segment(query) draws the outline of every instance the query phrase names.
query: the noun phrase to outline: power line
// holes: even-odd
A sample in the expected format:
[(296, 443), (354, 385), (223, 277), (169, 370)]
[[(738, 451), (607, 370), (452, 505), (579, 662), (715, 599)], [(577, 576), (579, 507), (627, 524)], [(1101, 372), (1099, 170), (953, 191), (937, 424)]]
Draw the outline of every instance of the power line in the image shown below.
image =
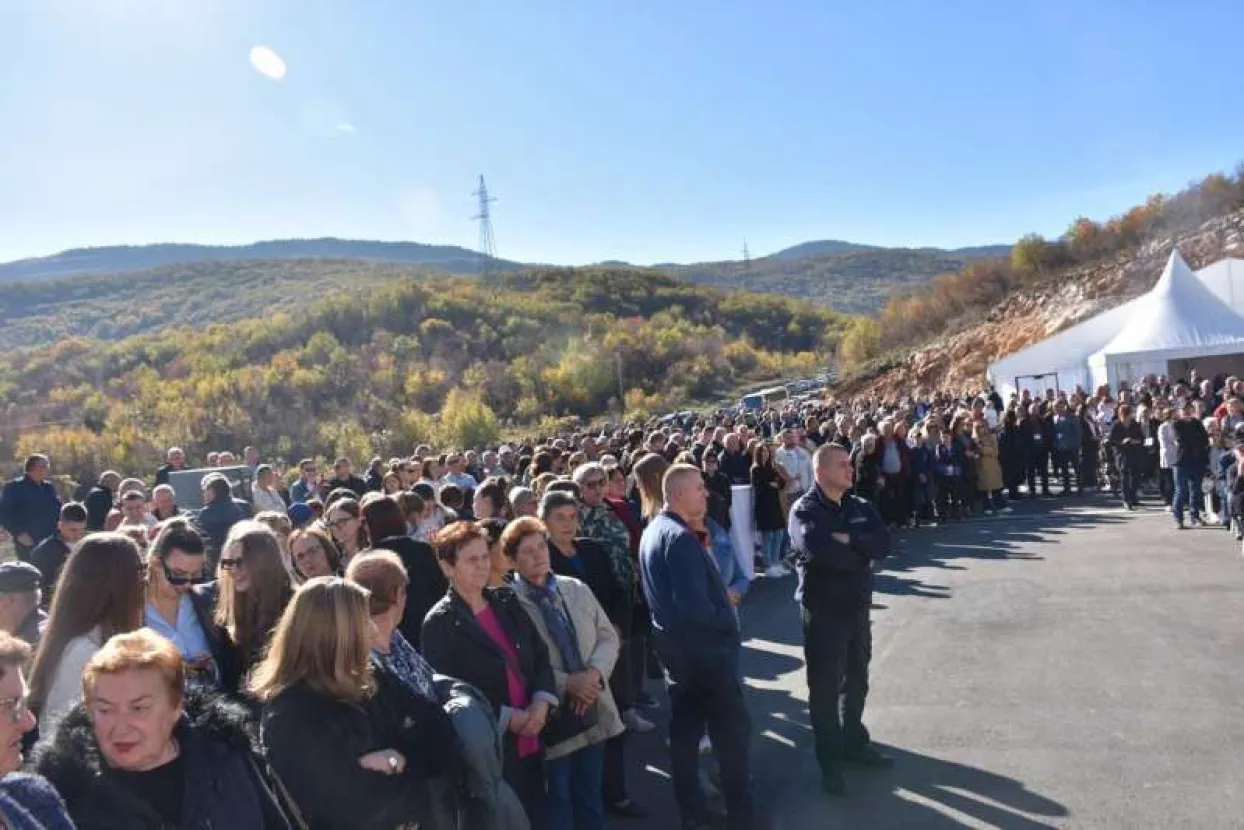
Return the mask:
[(479, 238), (478, 249), (483, 261), (482, 266), (484, 273), (490, 273), (493, 269), (496, 256), (491, 214), (490, 204), (496, 201), (495, 197), (490, 197), (483, 174), (479, 176), (478, 189), (471, 194), (478, 199), (478, 211), (473, 220), (479, 222)]

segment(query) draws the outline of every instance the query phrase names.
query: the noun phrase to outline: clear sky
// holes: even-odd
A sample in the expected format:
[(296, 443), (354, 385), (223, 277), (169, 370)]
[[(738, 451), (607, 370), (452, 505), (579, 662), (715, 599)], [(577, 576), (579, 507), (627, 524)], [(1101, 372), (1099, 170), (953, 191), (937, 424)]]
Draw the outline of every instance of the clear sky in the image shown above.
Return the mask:
[[(482, 172), (495, 195), (494, 224), (499, 256), (563, 264), (619, 258), (639, 263), (738, 258), (745, 237), (755, 256), (810, 239), (836, 238), (877, 244), (954, 246), (1012, 241), (1027, 231), (1060, 234), (1078, 213), (1101, 218), (1244, 159), (1244, 77), (1235, 36), (1244, 26), (1240, 0), (946, 0), (628, 0), (0, 0), (0, 261), (87, 245), (165, 241), (236, 243), (287, 236), (398, 239), (476, 246), (471, 190)], [(254, 47), (267, 46), (285, 63), (283, 78), (272, 60), (250, 60)]]

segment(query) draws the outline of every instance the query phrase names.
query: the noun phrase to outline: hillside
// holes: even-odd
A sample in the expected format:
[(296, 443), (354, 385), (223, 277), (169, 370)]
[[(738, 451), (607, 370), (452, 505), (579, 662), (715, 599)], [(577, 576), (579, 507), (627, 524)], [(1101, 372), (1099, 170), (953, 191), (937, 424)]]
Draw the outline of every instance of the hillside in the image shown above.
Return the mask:
[(0, 264), (0, 283), (13, 282), (26, 283), (66, 276), (138, 271), (167, 266), (209, 262), (234, 262), (251, 260), (326, 259), (369, 261), (421, 266), (446, 273), (477, 274), (485, 271), (519, 267), (518, 263), (497, 259), (489, 260), (477, 252), (454, 246), (430, 245), (411, 242), (387, 242), (324, 238), (263, 241), (247, 245), (221, 246), (183, 244), (157, 244), (137, 246), (112, 246), (69, 250), (50, 256)]
[(1010, 246), (988, 246), (960, 250), (881, 248), (831, 241), (806, 243), (750, 262), (733, 261), (663, 266), (664, 270), (683, 279), (720, 288), (779, 294), (813, 301), (847, 313), (872, 313), (879, 309), (891, 291), (923, 286), (938, 275), (957, 271), (974, 260), (1009, 255)]
[(1031, 235), (1018, 242), (1011, 262), (975, 265), (938, 281), (923, 293), (892, 296), (877, 318), (858, 318), (840, 346), (839, 360), (846, 371), (839, 394), (900, 395), (944, 389), (957, 391), (980, 389), (988, 364), (1152, 289), (1172, 249), (1177, 246), (1191, 268), (1201, 268), (1227, 256), (1244, 256), (1244, 167), (1233, 177), (1214, 174), (1173, 196), (1160, 195), (1102, 224), (1080, 217), (1060, 240), (1047, 241)]
[(447, 444), (472, 444), (495, 435), (501, 422), (538, 426), (542, 418), (599, 416), (620, 411), (641, 414), (720, 394), (742, 383), (813, 371), (825, 364), (848, 320), (823, 309), (783, 298), (715, 291), (637, 269), (536, 269), (481, 281), (466, 279), (410, 280), (333, 295), (306, 312), (278, 312), (200, 330), (175, 329), (108, 343), (76, 338), (0, 357), (0, 409), (6, 415), (0, 442), (0, 463), (35, 450), (51, 452), (59, 468), (89, 475), (109, 465), (125, 470), (150, 469), (166, 445), (181, 444), (197, 456), (209, 449), (254, 443), (286, 459), (307, 453), (390, 454), (434, 437)]
[(168, 328), (194, 327), (233, 322), (275, 312), (297, 313), (342, 290), (359, 290), (412, 279), (446, 278), (432, 269), (352, 260), (279, 260), (265, 261), (192, 263), (123, 274), (84, 275), (5, 286), (6, 302), (0, 306), (0, 349), (46, 345), (74, 336), (113, 341), (132, 335), (155, 333)]

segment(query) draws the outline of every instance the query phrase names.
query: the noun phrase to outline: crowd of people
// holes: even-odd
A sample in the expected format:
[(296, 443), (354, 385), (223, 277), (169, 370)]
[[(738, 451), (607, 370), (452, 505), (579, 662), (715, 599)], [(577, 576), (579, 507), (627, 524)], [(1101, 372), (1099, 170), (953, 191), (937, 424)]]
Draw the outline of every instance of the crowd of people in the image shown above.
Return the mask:
[[(864, 729), (871, 574), (899, 530), (1009, 511), (1013, 499), (1051, 497), (1051, 476), (1064, 496), (1109, 489), (1133, 510), (1144, 492), (1159, 496), (1179, 527), (1212, 519), (1240, 531), (1238, 500), (1244, 488), (1244, 383), (1234, 378), (1174, 383), (1155, 377), (1121, 390), (1023, 392), (1005, 403), (997, 393), (818, 402), (573, 434), (441, 454), (421, 445), (408, 458), (372, 459), (358, 476), (350, 459), (337, 458), (328, 472), (312, 457), (286, 468), (251, 446), (241, 452), (250, 487), (229, 478), (239, 461), (227, 451), (203, 458), (202, 504), (178, 505), (169, 476), (193, 466), (179, 447), (149, 479), (105, 471), (74, 500), (60, 498), (47, 456), (31, 455), (0, 497), (0, 517), (18, 557), (0, 566), (0, 726), (8, 729), (0, 811), (10, 826), (350, 828), (600, 828), (607, 818), (643, 819), (647, 813), (628, 794), (627, 734), (653, 730), (651, 681), (662, 678), (668, 693), (671, 778), (685, 827), (713, 827), (699, 769), (702, 751), (712, 750), (729, 827), (756, 827), (748, 760), (749, 724), (739, 670), (740, 622), (755, 561), (768, 580), (798, 571), (816, 752), (826, 792), (842, 795), (841, 762), (885, 766)], [(740, 552), (731, 530), (745, 492), (758, 548)]]

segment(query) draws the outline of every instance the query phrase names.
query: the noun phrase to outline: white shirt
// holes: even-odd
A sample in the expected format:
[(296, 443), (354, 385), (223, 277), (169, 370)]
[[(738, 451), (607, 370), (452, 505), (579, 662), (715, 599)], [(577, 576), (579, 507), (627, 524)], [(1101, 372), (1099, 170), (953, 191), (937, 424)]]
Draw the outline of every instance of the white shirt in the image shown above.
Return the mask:
[(265, 490), (259, 487), (255, 487), (253, 491), (252, 502), (256, 513), (267, 511), (274, 511), (284, 514), (287, 508), (279, 493), (275, 489), (271, 490)]
[(790, 448), (784, 446), (777, 449), (774, 454), (774, 461), (787, 473), (787, 492), (806, 492), (811, 489), (813, 481), (812, 459), (810, 454), (803, 447), (797, 446)]
[(52, 734), (54, 727), (73, 707), (82, 697), (82, 675), (87, 662), (102, 646), (102, 632), (96, 628), (86, 634), (74, 637), (67, 641), (59, 659), (40, 714), (40, 720), (46, 734)]

